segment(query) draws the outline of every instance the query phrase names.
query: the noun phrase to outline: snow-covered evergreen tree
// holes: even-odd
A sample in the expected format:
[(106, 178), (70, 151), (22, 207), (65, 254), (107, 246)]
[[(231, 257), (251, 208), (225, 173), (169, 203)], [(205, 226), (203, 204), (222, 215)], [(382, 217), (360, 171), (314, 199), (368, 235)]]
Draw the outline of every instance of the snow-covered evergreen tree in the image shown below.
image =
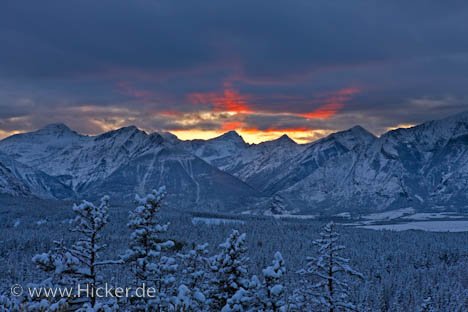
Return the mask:
[(333, 312), (342, 311), (352, 311), (356, 310), (355, 306), (349, 298), (349, 287), (348, 283), (349, 277), (363, 278), (362, 274), (356, 271), (349, 266), (349, 260), (340, 256), (340, 253), (345, 247), (338, 242), (339, 235), (336, 231), (335, 224), (332, 221), (324, 226), (320, 234), (320, 238), (313, 242), (318, 248), (318, 257), (309, 257), (307, 265), (306, 273), (312, 277), (311, 281), (313, 284), (308, 287), (313, 300), (316, 304), (316, 310)]
[(183, 284), (182, 284), (178, 287), (177, 291), (177, 295), (171, 298), (171, 302), (172, 306), (171, 307), (173, 311), (203, 311), (200, 307), (199, 303), (198, 302), (194, 302), (194, 297), (193, 293), (188, 287)]
[[(255, 296), (253, 296), (253, 292), (251, 290), (241, 287), (229, 298), (224, 306), (221, 310), (221, 312), (248, 312), (261, 311), (256, 307), (258, 306), (256, 300)], [(258, 280), (253, 282), (255, 286)]]
[[(97, 271), (97, 266), (108, 264), (108, 261), (100, 261), (99, 254), (106, 246), (100, 243), (102, 236), (101, 232), (109, 220), (108, 214), (109, 210), (109, 197), (105, 196), (101, 200), (100, 206), (96, 206), (90, 202), (84, 201), (79, 205), (74, 205), (73, 210), (77, 215), (74, 221), (74, 231), (79, 233), (80, 237), (76, 243), (67, 251), (78, 260), (78, 265), (74, 267), (82, 285), (87, 284), (94, 294), (94, 290), (99, 282)], [(96, 298), (92, 294), (90, 303), (93, 307), (96, 303)]]
[[(208, 287), (207, 280), (209, 259), (207, 256), (208, 252), (207, 248), (209, 244), (205, 244), (195, 245), (193, 249), (190, 249), (187, 253), (179, 254), (182, 262), (182, 278), (181, 280), (182, 284), (179, 288), (179, 294), (184, 294), (184, 297), (188, 297), (188, 300), (182, 301), (180, 302), (183, 303), (185, 308), (191, 311), (204, 311), (206, 304), (206, 298), (205, 293)], [(186, 305), (188, 301), (189, 306)]]
[[(30, 284), (29, 286), (33, 288), (39, 288), (44, 287), (54, 289), (72, 287), (78, 284), (79, 279), (75, 272), (76, 267), (79, 266), (79, 260), (68, 251), (65, 247), (62, 241), (54, 241), (55, 246), (50, 252), (35, 255), (32, 260), (36, 267), (48, 274), (49, 277), (42, 281), (36, 284)], [(73, 295), (52, 297), (41, 294), (27, 298), (28, 301), (24, 303), (28, 310), (37, 311), (56, 311), (67, 308), (73, 299)]]
[(13, 299), (6, 295), (0, 295), (0, 312), (20, 311), (20, 305), (18, 301), (14, 299)]
[(263, 311), (274, 312), (286, 310), (286, 302), (284, 297), (285, 289), (282, 283), (282, 278), (286, 272), (285, 262), (280, 252), (276, 252), (271, 265), (262, 270), (263, 276), (263, 281), (256, 291), (255, 295), (257, 299), (256, 301), (259, 306), (259, 310)]
[(165, 190), (164, 187), (154, 191), (141, 199), (138, 195), (136, 198), (138, 206), (130, 213), (128, 227), (133, 231), (130, 237), (129, 248), (122, 257), (123, 261), (131, 266), (135, 277), (134, 284), (135, 287), (153, 287), (158, 290), (158, 294), (154, 298), (144, 297), (134, 297), (132, 304), (136, 310), (147, 309), (150, 305), (153, 310), (166, 309), (174, 304), (172, 302), (177, 295), (177, 289), (175, 286), (175, 278), (174, 274), (177, 269), (177, 264), (175, 258), (166, 256), (164, 252), (174, 247), (174, 241), (163, 239), (161, 234), (167, 232), (168, 224), (161, 224), (159, 218), (159, 214), (165, 195)]
[[(247, 265), (248, 259), (246, 255), (247, 250), (245, 245), (246, 235), (234, 229), (224, 243), (220, 244), (222, 250), (219, 254), (212, 257), (211, 262), (211, 269), (214, 275), (210, 282), (209, 297), (209, 302), (212, 310), (219, 311), (225, 307), (229, 299), (237, 299), (241, 296), (246, 295), (249, 284)], [(233, 298), (234, 294), (237, 297)]]
[(284, 198), (279, 195), (275, 195), (272, 200), (270, 206), (269, 213), (266, 214), (279, 215), (280, 215), (284, 214), (287, 210), (287, 205), (284, 199)]
[(433, 306), (432, 299), (431, 297), (427, 297), (429, 298), (425, 298), (419, 310), (419, 312), (435, 312), (435, 310)]
[(287, 311), (287, 306), (284, 298), (285, 288), (280, 282), (281, 278), (285, 272), (284, 262), (280, 253), (277, 252), (271, 266), (269, 266), (263, 270), (263, 278), (262, 282), (256, 275), (252, 276), (250, 280), (245, 286), (238, 289), (233, 296), (228, 299), (226, 305), (223, 307), (222, 312), (237, 312), (242, 311), (246, 312), (255, 311), (268, 312), (279, 311)]
[(76, 216), (73, 222), (73, 226), (72, 231), (79, 233), (78, 239), (71, 247), (67, 247), (62, 241), (55, 242), (55, 248), (47, 253), (40, 254), (33, 256), (33, 261), (39, 269), (49, 274), (49, 278), (40, 283), (38, 286), (53, 288), (75, 287), (79, 284), (81, 288), (88, 288), (87, 298), (80, 297), (80, 299), (72, 298), (73, 294), (67, 297), (51, 298), (31, 298), (28, 309), (44, 309), (47, 305), (47, 310), (55, 311), (61, 309), (65, 306), (70, 306), (81, 305), (85, 302), (91, 306), (97, 305), (96, 300), (95, 289), (100, 281), (100, 277), (98, 273), (98, 267), (114, 261), (104, 261), (100, 259), (100, 253), (106, 246), (100, 243), (102, 237), (101, 233), (108, 221), (109, 197), (105, 196), (97, 206), (90, 202), (84, 201), (79, 205), (74, 205), (73, 210)]

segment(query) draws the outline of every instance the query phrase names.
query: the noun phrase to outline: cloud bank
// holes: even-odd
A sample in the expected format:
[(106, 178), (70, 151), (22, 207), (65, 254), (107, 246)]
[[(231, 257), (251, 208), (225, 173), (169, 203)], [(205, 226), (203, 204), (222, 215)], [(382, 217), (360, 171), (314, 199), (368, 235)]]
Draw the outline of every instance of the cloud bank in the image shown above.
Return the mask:
[(462, 0), (448, 4), (437, 1), (292, 1), (164, 1), (154, 0), (46, 1), (3, 1), (0, 5), (0, 40), (5, 43), (0, 50), (0, 137), (20, 131), (31, 130), (52, 122), (64, 122), (82, 132), (91, 134), (131, 124), (149, 131), (171, 131), (184, 138), (209, 137), (230, 130), (237, 130), (253, 143), (287, 133), (302, 142), (359, 124), (377, 134), (395, 126), (413, 124), (468, 109), (468, 40), (467, 36), (468, 4)]

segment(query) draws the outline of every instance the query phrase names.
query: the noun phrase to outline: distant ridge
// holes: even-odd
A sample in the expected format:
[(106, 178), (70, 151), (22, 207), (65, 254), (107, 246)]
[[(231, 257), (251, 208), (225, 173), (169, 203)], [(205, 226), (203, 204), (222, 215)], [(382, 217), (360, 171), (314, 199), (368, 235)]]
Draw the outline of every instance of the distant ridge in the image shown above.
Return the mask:
[(280, 210), (301, 213), (333, 213), (347, 211), (357, 213), (407, 207), (418, 209), (451, 210), (467, 210), (468, 203), (468, 111), (456, 115), (407, 128), (392, 130), (377, 137), (359, 125), (307, 144), (298, 144), (286, 135), (260, 144), (247, 144), (236, 131), (230, 131), (213, 139), (184, 141), (167, 132), (149, 134), (132, 125), (95, 136), (81, 135), (63, 124), (52, 124), (36, 131), (12, 136), (0, 141), (0, 192), (20, 196), (34, 196), (54, 198), (94, 197), (107, 194), (130, 201), (136, 193), (142, 193), (166, 184), (172, 205), (180, 209), (261, 213), (268, 211), (274, 199), (284, 205)]

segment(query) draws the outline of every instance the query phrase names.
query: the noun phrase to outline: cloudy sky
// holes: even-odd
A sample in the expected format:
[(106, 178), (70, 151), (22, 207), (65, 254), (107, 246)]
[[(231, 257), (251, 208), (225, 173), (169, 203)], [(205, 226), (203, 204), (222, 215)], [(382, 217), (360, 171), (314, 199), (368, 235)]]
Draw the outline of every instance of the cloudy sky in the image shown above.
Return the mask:
[(378, 135), (390, 128), (406, 126), (468, 110), (468, 2), (459, 1), (296, 0), (270, 1), (218, 0), (180, 1), (139, 0), (21, 1), (3, 0), (0, 4), (0, 137), (41, 127), (49, 123), (62, 122), (83, 133), (93, 134), (132, 124), (147, 131), (171, 131), (183, 139), (212, 137), (229, 130), (237, 130), (248, 142), (258, 142), (287, 133), (297, 141), (304, 142), (359, 124)]

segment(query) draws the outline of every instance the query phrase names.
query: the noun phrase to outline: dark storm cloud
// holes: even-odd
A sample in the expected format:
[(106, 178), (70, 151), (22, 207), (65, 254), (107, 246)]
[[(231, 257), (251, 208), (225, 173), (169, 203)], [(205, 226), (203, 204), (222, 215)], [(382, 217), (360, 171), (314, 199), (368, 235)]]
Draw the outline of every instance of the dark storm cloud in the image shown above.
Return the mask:
[[(420, 122), (467, 109), (468, 87), (468, 4), (464, 1), (365, 1), (361, 0), (321, 1), (298, 0), (294, 1), (159, 1), (155, 0), (11, 1), (0, 1), (0, 130), (7, 131), (36, 127), (48, 122), (68, 121), (88, 131), (93, 131), (101, 121), (117, 125), (128, 123), (142, 124), (149, 129), (188, 129), (190, 125), (173, 124), (157, 112), (171, 112), (179, 114), (210, 108), (210, 103), (194, 104), (188, 100), (190, 94), (200, 93), (218, 96), (229, 84), (255, 113), (243, 121), (259, 129), (267, 129), (269, 124), (293, 128), (303, 127), (327, 129), (342, 129), (359, 123), (377, 133), (397, 124)], [(312, 112), (325, 104), (330, 95), (346, 88), (359, 88), (359, 92), (344, 101), (335, 115), (325, 120), (308, 120), (294, 116), (260, 114), (290, 112), (296, 114)], [(198, 128), (215, 129), (220, 122), (201, 120)], [(96, 109), (92, 113), (82, 107)]]

